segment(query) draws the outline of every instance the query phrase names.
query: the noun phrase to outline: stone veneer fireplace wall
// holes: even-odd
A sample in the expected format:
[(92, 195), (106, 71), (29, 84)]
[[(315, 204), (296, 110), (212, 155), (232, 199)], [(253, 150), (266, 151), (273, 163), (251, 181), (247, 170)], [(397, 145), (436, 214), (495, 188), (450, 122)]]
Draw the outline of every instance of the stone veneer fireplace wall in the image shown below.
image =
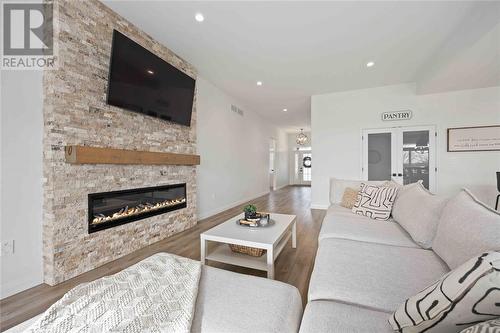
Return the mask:
[[(107, 80), (113, 28), (118, 30), (192, 77), (196, 77), (196, 69), (101, 3), (96, 0), (80, 1), (56, 1), (55, 23), (59, 28), (55, 36), (58, 46), (58, 69), (44, 72), (44, 180), (43, 253), (45, 282), (54, 285), (191, 227), (196, 224), (196, 166), (122, 165), (74, 165), (65, 163), (65, 145), (79, 145), (162, 152), (172, 152), (190, 154), (196, 154), (196, 110), (193, 110), (191, 127), (185, 127), (154, 118), (126, 111), (106, 104)], [(186, 183), (187, 207), (174, 211), (93, 233), (88, 234), (87, 195), (93, 193), (173, 184)]]

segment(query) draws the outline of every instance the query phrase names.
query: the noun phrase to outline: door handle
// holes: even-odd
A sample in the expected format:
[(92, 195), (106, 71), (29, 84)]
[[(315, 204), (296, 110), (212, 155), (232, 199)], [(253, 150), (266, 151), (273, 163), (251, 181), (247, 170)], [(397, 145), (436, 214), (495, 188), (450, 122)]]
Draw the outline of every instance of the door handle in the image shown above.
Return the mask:
[(402, 173), (398, 173), (398, 176), (401, 177), (404, 175)]
[(392, 176), (395, 177), (398, 175), (396, 173), (392, 173)]

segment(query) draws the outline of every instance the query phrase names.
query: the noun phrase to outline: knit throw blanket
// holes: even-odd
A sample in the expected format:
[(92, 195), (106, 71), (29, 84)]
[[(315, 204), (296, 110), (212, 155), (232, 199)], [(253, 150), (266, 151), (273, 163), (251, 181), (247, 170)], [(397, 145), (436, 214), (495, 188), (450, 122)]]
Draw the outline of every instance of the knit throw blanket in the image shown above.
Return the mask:
[(98, 279), (92, 282), (80, 285), (71, 290), (45, 312), (26, 332), (49, 332), (53, 333), (86, 332), (189, 332), (194, 314), (195, 307), (201, 270), (200, 262), (165, 253), (158, 253), (116, 274)]

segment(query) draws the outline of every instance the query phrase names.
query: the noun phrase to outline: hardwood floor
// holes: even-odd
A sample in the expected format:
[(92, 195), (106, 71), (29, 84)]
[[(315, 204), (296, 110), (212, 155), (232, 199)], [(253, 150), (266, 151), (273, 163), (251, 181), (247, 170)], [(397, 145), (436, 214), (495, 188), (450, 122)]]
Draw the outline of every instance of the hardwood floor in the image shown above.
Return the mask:
[[(0, 330), (3, 331), (24, 321), (42, 312), (59, 299), (69, 290), (79, 284), (115, 273), (157, 252), (167, 252), (198, 260), (200, 259), (200, 247), (199, 234), (241, 212), (245, 203), (203, 220), (199, 221), (195, 227), (132, 253), (53, 287), (43, 284), (4, 299), (0, 301), (1, 322)], [(275, 276), (277, 280), (296, 286), (299, 290), (304, 304), (307, 300), (307, 290), (317, 248), (317, 238), (325, 211), (309, 209), (311, 192), (309, 187), (289, 186), (264, 196), (251, 200), (260, 210), (297, 215), (297, 249), (292, 249), (290, 244), (287, 245), (275, 262)], [(211, 262), (210, 266), (222, 268), (237, 272), (265, 277), (266, 272)]]

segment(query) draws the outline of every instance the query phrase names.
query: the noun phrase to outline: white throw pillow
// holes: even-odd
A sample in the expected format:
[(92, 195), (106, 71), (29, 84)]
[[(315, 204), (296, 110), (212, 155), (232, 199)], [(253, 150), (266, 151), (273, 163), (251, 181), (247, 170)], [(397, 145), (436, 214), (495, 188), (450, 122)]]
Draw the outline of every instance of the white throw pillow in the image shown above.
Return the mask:
[(453, 198), (449, 200), (442, 212), (435, 237), (433, 243), (433, 249), (447, 264), (452, 270), (466, 261), (469, 257), (489, 251), (495, 251), (500, 250), (500, 214), (479, 201), (471, 194), (468, 190), (464, 189)]
[(426, 332), (431, 333), (437, 332), (442, 333), (455, 333), (477, 323), (500, 316), (500, 308), (498, 304), (500, 297), (500, 252), (489, 252), (469, 260), (434, 283), (416, 295), (406, 300), (394, 313), (389, 319), (389, 323), (395, 331), (406, 333)]
[(398, 191), (397, 187), (376, 186), (363, 183), (360, 188), (356, 202), (351, 211), (356, 214), (372, 218), (378, 220), (388, 220), (391, 214), (392, 207)]
[(351, 180), (345, 180), (341, 179), (331, 178), (330, 181), (330, 204), (340, 204), (342, 200), (343, 195), (345, 191), (345, 189), (349, 187), (354, 188), (357, 190), (359, 189), (362, 183), (373, 185), (382, 185), (387, 181), (373, 181)]
[(393, 218), (407, 231), (415, 242), (425, 249), (431, 248), (433, 240), (435, 236), (440, 216), (443, 209), (446, 203), (445, 199), (432, 194), (425, 188), (421, 182), (406, 185), (400, 188), (393, 206), (392, 213)]

